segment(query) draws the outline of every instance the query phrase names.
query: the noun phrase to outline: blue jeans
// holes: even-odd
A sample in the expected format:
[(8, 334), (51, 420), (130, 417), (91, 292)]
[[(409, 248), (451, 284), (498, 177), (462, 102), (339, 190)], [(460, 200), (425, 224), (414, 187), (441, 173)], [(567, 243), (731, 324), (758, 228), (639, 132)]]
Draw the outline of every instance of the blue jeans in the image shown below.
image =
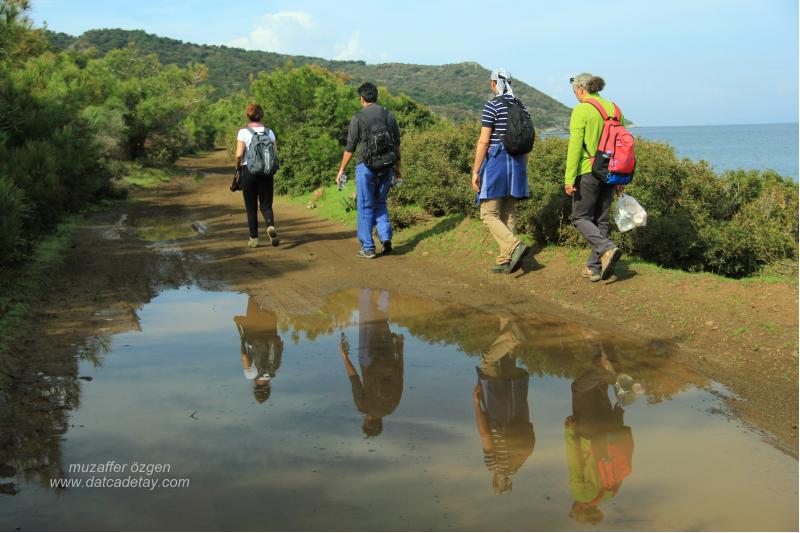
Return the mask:
[(381, 175), (374, 174), (364, 163), (359, 163), (356, 168), (357, 208), (358, 218), (357, 235), (363, 251), (375, 251), (375, 246), (372, 236), (373, 227), (377, 227), (378, 238), (383, 242), (391, 240), (392, 234), (387, 205), (387, 200), (394, 172), (392, 169), (386, 171)]

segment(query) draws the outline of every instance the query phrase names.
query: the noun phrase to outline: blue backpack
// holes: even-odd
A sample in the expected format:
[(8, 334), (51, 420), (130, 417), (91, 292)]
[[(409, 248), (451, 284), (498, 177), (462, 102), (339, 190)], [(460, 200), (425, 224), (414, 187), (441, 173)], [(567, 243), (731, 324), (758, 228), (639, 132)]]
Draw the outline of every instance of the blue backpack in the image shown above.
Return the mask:
[(263, 133), (258, 133), (252, 128), (248, 127), (247, 130), (253, 135), (250, 144), (245, 153), (245, 160), (247, 164), (248, 170), (251, 174), (262, 175), (273, 175), (277, 170), (278, 166), (276, 154), (275, 144), (272, 140), (269, 129), (265, 128)]

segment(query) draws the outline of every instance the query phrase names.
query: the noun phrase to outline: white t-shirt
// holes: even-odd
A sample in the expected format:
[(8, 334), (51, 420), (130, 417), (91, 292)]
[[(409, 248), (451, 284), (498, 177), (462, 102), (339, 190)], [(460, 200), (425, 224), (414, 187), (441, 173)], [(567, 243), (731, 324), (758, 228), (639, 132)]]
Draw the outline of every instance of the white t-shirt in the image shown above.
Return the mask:
[[(239, 130), (237, 137), (237, 140), (245, 143), (245, 151), (249, 148), (253, 135), (247, 128), (244, 128)], [(263, 126), (252, 127), (252, 129), (258, 133), (262, 133), (266, 131), (270, 139), (273, 143), (277, 141), (273, 131)], [(242, 157), (242, 165), (247, 165), (246, 161), (244, 157)]]

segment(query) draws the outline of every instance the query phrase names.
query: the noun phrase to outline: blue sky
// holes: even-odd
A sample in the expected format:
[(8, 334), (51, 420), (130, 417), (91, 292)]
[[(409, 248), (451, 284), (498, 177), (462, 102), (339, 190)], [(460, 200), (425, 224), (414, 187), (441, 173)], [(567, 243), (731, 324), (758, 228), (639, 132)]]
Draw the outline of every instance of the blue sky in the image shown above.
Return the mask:
[(637, 0), (573, 0), (567, 3), (508, 0), (504, 2), (384, 0), (350, 4), (317, 0), (226, 2), (206, 0), (117, 1), (79, 0), (33, 0), (32, 18), (38, 26), (46, 21), (51, 30), (77, 35), (89, 29), (108, 28), (141, 29), (154, 34), (202, 44), (216, 44), (340, 59), (362, 59), (370, 63), (389, 62), (436, 64), (476, 61), (488, 68), (504, 66), (519, 78), (571, 107), (574, 101), (567, 78), (584, 71), (603, 76), (607, 83), (604, 95), (616, 101), (626, 114), (645, 126), (798, 122), (798, 4), (796, 0), (680, 0), (656, 2)]

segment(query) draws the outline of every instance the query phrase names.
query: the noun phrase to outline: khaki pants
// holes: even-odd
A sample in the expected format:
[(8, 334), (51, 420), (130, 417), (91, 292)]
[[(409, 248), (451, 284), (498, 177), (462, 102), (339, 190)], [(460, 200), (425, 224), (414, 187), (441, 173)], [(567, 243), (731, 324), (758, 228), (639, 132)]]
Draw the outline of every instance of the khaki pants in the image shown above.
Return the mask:
[(486, 353), (481, 356), (481, 371), (486, 377), (499, 378), (503, 378), (512, 377), (516, 368), (516, 363), (514, 358), (509, 355), (520, 343), (520, 340), (511, 329), (501, 333), (495, 340)]
[(521, 241), (514, 236), (515, 224), (516, 198), (505, 198), (486, 200), (482, 200), (480, 204), (480, 219), (487, 227), (499, 246), (500, 252), (496, 259), (496, 264), (500, 265), (509, 263), (513, 251)]

